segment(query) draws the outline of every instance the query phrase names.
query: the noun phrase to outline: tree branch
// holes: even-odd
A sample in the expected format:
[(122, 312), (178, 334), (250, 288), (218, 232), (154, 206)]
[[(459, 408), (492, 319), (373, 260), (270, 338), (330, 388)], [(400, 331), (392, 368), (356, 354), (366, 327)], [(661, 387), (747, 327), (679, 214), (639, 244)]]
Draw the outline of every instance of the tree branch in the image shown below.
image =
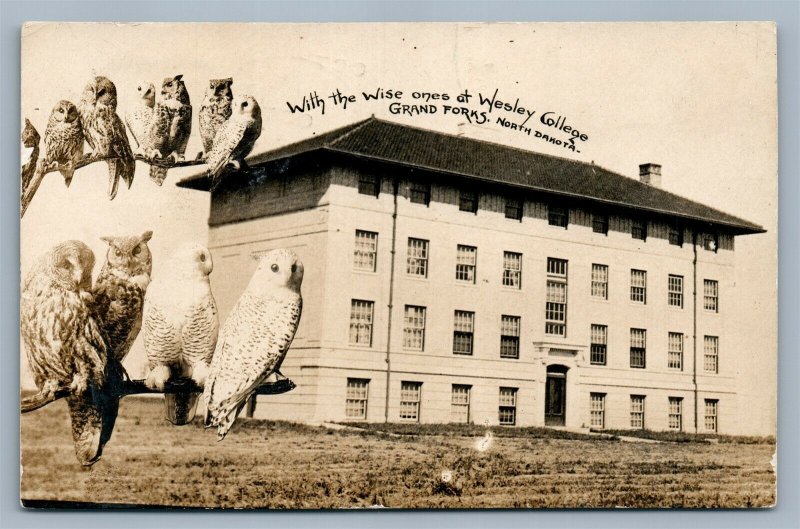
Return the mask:
[[(69, 167), (62, 164), (54, 163), (40, 170), (36, 170), (29, 184), (23, 192), (21, 200), (21, 209), (20, 218), (22, 218), (40, 185), (45, 175), (68, 168)], [(193, 166), (206, 163), (206, 160), (199, 155), (194, 159), (188, 159), (176, 162), (171, 158), (149, 158), (141, 154), (135, 154), (134, 158), (147, 164), (168, 169), (182, 167)], [(80, 160), (73, 165), (72, 169), (77, 170), (91, 164), (114, 159), (117, 157), (98, 156), (93, 154), (87, 154)]]
[[(137, 394), (194, 393), (202, 393), (204, 389), (188, 378), (179, 378), (168, 381), (163, 391), (151, 389), (146, 386), (144, 380), (126, 380), (116, 387), (109, 388), (110, 395), (120, 397)], [(21, 413), (26, 413), (34, 411), (62, 398), (69, 396), (71, 392), (70, 387), (60, 387), (51, 395), (45, 395), (41, 392), (21, 400)], [(256, 391), (257, 395), (271, 395), (285, 393), (293, 389), (297, 386), (289, 379), (282, 375), (270, 377), (269, 381), (258, 387)]]

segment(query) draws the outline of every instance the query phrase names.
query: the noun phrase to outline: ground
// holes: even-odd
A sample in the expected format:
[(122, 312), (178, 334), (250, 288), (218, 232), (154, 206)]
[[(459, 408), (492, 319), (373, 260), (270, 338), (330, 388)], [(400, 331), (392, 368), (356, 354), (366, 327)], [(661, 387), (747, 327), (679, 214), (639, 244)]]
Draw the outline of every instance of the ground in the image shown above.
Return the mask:
[[(65, 403), (58, 402), (21, 417), (22, 466), (21, 497), (26, 500), (52, 500), (169, 506), (258, 508), (344, 508), (380, 505), (393, 508), (608, 507), (766, 507), (775, 503), (775, 475), (770, 464), (775, 448), (773, 439), (721, 439), (719, 443), (698, 442), (634, 443), (543, 429), (493, 428), (490, 441), (481, 426), (370, 425), (368, 429), (334, 429), (281, 422), (239, 419), (226, 440), (217, 443), (214, 431), (203, 429), (199, 422), (177, 428), (164, 421), (161, 399), (126, 397), (122, 402), (117, 427), (101, 461), (89, 470), (82, 469), (75, 460)], [(475, 447), (490, 445), (482, 452)]]

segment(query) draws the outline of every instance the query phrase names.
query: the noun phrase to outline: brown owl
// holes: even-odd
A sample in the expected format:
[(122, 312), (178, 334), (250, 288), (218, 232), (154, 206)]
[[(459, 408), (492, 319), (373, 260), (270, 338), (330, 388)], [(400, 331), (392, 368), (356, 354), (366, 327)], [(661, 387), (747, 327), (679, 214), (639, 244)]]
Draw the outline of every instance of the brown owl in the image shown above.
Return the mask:
[(91, 281), (95, 258), (90, 248), (80, 241), (67, 241), (55, 247), (38, 261), (23, 283), (20, 307), (20, 328), (30, 367), (39, 390), (46, 396), (52, 396), (59, 387), (70, 387), (71, 393), (67, 399), (72, 421), (73, 438), (78, 459), (84, 465), (92, 465), (99, 457), (104, 443), (109, 439), (118, 408), (116, 398), (106, 399), (108, 358), (106, 343), (100, 326), (92, 309)]
[(209, 81), (209, 85), (199, 112), (199, 122), (200, 132), (203, 142), (203, 149), (206, 154), (212, 149), (214, 137), (221, 126), (232, 115), (232, 108), (231, 108), (233, 97), (231, 88), (232, 82), (232, 78), (224, 79), (213, 79)]
[(22, 132), (21, 139), (22, 146), (21, 159), (22, 176), (21, 183), (21, 190), (23, 195), (33, 176), (39, 155), (39, 151), (40, 135), (28, 119), (25, 119), (25, 127)]
[(151, 253), (147, 244), (153, 234), (150, 230), (139, 236), (119, 236), (102, 238), (108, 245), (106, 260), (96, 280), (93, 291), (94, 301), (94, 309), (100, 319), (100, 323), (108, 342), (109, 356), (118, 362), (122, 362), (141, 328), (144, 295), (149, 284), (152, 267)]
[(85, 86), (78, 109), (85, 139), (93, 150), (93, 155), (112, 158), (107, 161), (109, 172), (109, 182), (108, 193), (109, 199), (113, 199), (117, 194), (120, 178), (124, 180), (129, 188), (132, 184), (135, 171), (135, 160), (122, 121), (116, 112), (117, 104), (117, 94), (115, 84), (107, 78), (102, 76), (97, 76)]
[[(177, 75), (163, 80), (159, 99), (156, 104), (150, 128), (148, 146), (152, 152), (148, 155), (164, 158), (169, 157), (174, 161), (183, 160), (191, 131), (192, 109), (188, 92), (182, 79), (182, 75)], [(150, 178), (160, 186), (167, 176), (167, 169), (153, 165), (150, 169)]]
[(65, 186), (69, 187), (74, 173), (74, 165), (83, 158), (84, 139), (78, 111), (74, 104), (65, 100), (57, 102), (51, 113), (44, 136), (44, 156), (38, 165), (37, 170), (43, 173), (57, 164), (64, 179)]

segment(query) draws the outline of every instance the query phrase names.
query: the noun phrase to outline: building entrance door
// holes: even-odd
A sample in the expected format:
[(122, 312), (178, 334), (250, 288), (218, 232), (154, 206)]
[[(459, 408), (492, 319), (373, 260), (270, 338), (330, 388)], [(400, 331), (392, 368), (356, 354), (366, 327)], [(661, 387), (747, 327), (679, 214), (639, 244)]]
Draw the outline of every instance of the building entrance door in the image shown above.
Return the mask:
[(565, 426), (566, 399), (566, 376), (567, 368), (563, 366), (556, 365), (547, 367), (547, 374), (545, 392), (545, 426)]

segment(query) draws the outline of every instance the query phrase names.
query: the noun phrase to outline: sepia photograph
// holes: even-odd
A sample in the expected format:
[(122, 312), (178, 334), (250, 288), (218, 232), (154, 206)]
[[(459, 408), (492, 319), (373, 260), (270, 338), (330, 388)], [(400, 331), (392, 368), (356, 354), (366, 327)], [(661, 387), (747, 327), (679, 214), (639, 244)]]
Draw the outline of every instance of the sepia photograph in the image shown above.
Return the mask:
[(770, 508), (777, 504), (778, 240), (777, 26), (770, 22), (459, 23), (112, 23), (28, 22), (21, 28), (20, 335), (20, 502), (27, 508), (395, 509)]

